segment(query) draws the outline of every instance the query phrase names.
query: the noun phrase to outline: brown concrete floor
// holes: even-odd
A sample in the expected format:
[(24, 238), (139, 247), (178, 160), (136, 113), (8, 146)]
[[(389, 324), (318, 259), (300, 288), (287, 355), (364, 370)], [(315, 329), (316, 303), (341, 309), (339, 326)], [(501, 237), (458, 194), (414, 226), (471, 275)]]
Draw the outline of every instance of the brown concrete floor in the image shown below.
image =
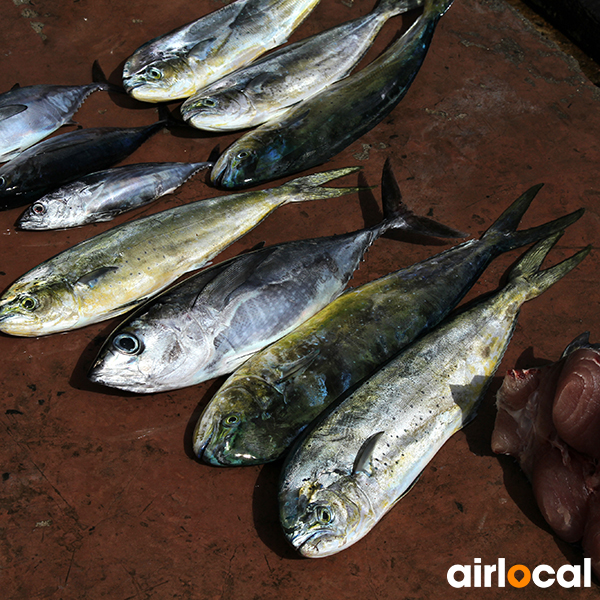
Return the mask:
[[(321, 560), (299, 559), (279, 531), (276, 502), (278, 464), (253, 468), (216, 469), (194, 461), (190, 449), (191, 428), (220, 380), (170, 393), (139, 397), (88, 384), (84, 374), (104, 338), (116, 322), (38, 339), (0, 337), (2, 376), (0, 519), (0, 586), (6, 599), (142, 598), (244, 599), (373, 598), (507, 598), (516, 593), (509, 588), (455, 590), (446, 583), (446, 572), (453, 564), (494, 563), (502, 556), (511, 564), (559, 566), (582, 558), (578, 550), (553, 536), (535, 507), (528, 484), (512, 460), (492, 455), (489, 446), (498, 376), (485, 399), (477, 419), (444, 446), (409, 493), (368, 537), (341, 554)], [(567, 231), (550, 257), (552, 263), (591, 243), (595, 248), (599, 230), (600, 92), (580, 72), (575, 61), (541, 36), (502, 0), (457, 0), (441, 22), (425, 64), (402, 104), (382, 124), (330, 162), (328, 168), (361, 164), (366, 182), (376, 185), (386, 156), (391, 156), (406, 202), (415, 209), (478, 237), (522, 191), (539, 182), (546, 183), (522, 225), (539, 224), (583, 206), (587, 214)], [(213, 0), (160, 2), (17, 0), (3, 5), (0, 23), (2, 88), (39, 83), (86, 83), (95, 58), (116, 83), (123, 60), (143, 42), (220, 6)], [(596, 248), (575, 272), (523, 308), (516, 332), (499, 371), (557, 359), (567, 343), (586, 329), (600, 342), (599, 265)], [(198, 177), (172, 196), (113, 223), (53, 233), (16, 232), (13, 225), (21, 210), (0, 213), (0, 288), (4, 289), (27, 270), (77, 242), (135, 216), (216, 194)], [(363, 212), (358, 196), (282, 208), (222, 255), (231, 257), (263, 240), (270, 243), (353, 230), (378, 218), (372, 207)], [(174, 131), (157, 135), (127, 161), (204, 160), (217, 142), (223, 148), (236, 137)], [(112, 95), (96, 93), (75, 117), (85, 127), (147, 124), (156, 119), (155, 109)], [(409, 245), (395, 239), (380, 239), (351, 283), (360, 284), (437, 252), (445, 246)], [(373, 3), (323, 0), (293, 39), (367, 12)], [(599, 589), (569, 590), (554, 585), (548, 592), (530, 585), (519, 592), (519, 598), (596, 598)], [(497, 259), (472, 290), (469, 299), (496, 287), (518, 251)], [(370, 57), (375, 56), (396, 33), (401, 21), (390, 23)]]

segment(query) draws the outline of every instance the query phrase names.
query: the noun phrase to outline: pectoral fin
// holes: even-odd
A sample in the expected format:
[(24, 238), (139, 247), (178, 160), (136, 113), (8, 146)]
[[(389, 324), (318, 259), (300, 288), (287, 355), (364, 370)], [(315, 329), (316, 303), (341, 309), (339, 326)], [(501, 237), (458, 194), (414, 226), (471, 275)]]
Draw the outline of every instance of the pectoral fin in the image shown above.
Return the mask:
[(11, 105), (0, 107), (0, 120), (4, 120), (21, 113), (28, 109), (27, 105), (18, 104), (14, 104), (16, 105)]
[(359, 472), (363, 472), (370, 476), (374, 470), (371, 462), (373, 452), (379, 439), (384, 433), (382, 430), (369, 437), (362, 445), (358, 452), (353, 465), (352, 474), (354, 475)]
[(286, 383), (288, 380), (301, 374), (308, 369), (320, 353), (319, 348), (315, 348), (304, 356), (297, 360), (293, 361), (281, 366), (279, 366), (280, 376), (274, 383), (274, 385), (279, 386)]
[(114, 272), (118, 270), (118, 267), (112, 266), (110, 267), (101, 267), (83, 275), (76, 281), (76, 285), (84, 285), (93, 288), (97, 285), (102, 278), (108, 274)]

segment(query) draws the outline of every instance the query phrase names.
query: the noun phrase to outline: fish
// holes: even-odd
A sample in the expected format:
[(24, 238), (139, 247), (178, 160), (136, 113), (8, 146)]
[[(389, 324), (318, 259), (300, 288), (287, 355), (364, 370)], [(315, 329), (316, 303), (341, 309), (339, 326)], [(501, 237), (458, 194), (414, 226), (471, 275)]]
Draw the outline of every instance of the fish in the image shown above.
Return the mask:
[(387, 20), (421, 5), (423, 0), (382, 0), (371, 13), (277, 50), (241, 69), (223, 77), (209, 86), (199, 90), (181, 105), (181, 114), (186, 122), (196, 128), (211, 131), (230, 131), (249, 128), (279, 117), (291, 106), (317, 93), (336, 81), (348, 75), (362, 58)]
[(578, 336), (566, 347), (559, 360), (540, 368), (510, 369), (506, 374), (496, 396), (497, 413), (490, 446), (494, 452), (514, 456), (532, 486), (534, 496), (543, 517), (561, 539), (571, 544), (580, 542), (585, 555), (591, 558), (591, 565), (596, 575), (600, 575), (600, 497), (598, 493), (598, 464), (600, 457), (600, 343), (590, 344), (588, 331)]
[(206, 406), (196, 425), (193, 437), (194, 454), (206, 462), (219, 466), (261, 464), (278, 459), (307, 425), (332, 403), (374, 372), (380, 365), (390, 359), (418, 336), (437, 325), (463, 297), (493, 258), (507, 251), (536, 241), (564, 228), (582, 216), (582, 209), (546, 224), (519, 232), (514, 230), (541, 186), (537, 185), (526, 191), (508, 208), (480, 239), (472, 239), (425, 260), (348, 291), (340, 296), (293, 331), (251, 357), (228, 378)]
[(153, 39), (140, 47), (126, 60), (123, 71), (123, 87), (135, 99), (147, 102), (161, 102), (186, 98), (226, 74), (250, 62), (268, 50), (284, 43), (288, 37), (318, 4), (319, 0), (237, 0), (186, 25)]
[(213, 166), (209, 161), (197, 163), (150, 163), (126, 165), (92, 173), (50, 192), (33, 203), (17, 221), (17, 227), (24, 230), (44, 230), (69, 228), (97, 222), (109, 221), (122, 213), (147, 204), (162, 196), (173, 192), (199, 171)]
[(227, 195), (193, 202), (123, 223), (78, 244), (41, 263), (14, 282), (0, 298), (0, 331), (12, 335), (30, 337), (67, 331), (123, 314), (155, 295), (185, 273), (202, 267), (221, 251), (249, 231), (278, 207), (288, 203), (337, 197), (358, 191), (357, 187), (334, 188), (321, 186), (326, 182), (356, 172), (360, 167), (349, 167), (300, 177), (274, 188)]
[(249, 252), (200, 272), (166, 291), (143, 306), (110, 334), (87, 376), (94, 382), (137, 393), (153, 393), (186, 387), (232, 372), (252, 354), (290, 331), (325, 306), (342, 292), (370, 246), (389, 229), (398, 229), (437, 237), (467, 237), (463, 233), (415, 215), (403, 204), (388, 160), (384, 165), (382, 180), (384, 219), (376, 225), (354, 232), (335, 236), (290, 242)]
[(0, 95), (0, 162), (10, 161), (25, 150), (43, 139), (64, 125), (71, 123), (71, 119), (89, 95), (97, 91), (111, 91), (117, 87), (108, 83), (96, 61), (93, 70), (94, 82), (86, 85), (34, 85), (22, 87), (18, 86)]
[(389, 47), (382, 55), (360, 71), (332, 84), (317, 94), (293, 106), (278, 119), (273, 119), (244, 134), (221, 154), (211, 171), (211, 181), (215, 186), (227, 189), (238, 189), (280, 178), (321, 164), (334, 156), (374, 127), (392, 111), (405, 95), (416, 76), (425, 58), (438, 22), (453, 0), (426, 0), (422, 14), (403, 36)]
[(131, 154), (153, 135), (168, 125), (168, 119), (161, 119), (148, 126), (124, 128), (114, 127), (102, 127), (77, 130), (49, 138), (29, 148), (10, 161), (0, 167), (0, 210), (7, 210), (29, 204), (60, 186), (87, 174), (107, 168), (119, 162)]
[(509, 273), (508, 282), (501, 290), (452, 317), (418, 340), (392, 360), (312, 427), (290, 454), (283, 468), (279, 493), (280, 522), (287, 539), (304, 557), (318, 558), (330, 556), (347, 548), (365, 536), (411, 487), (425, 467), (449, 438), (475, 417), (479, 403), (498, 367), (511, 338), (522, 305), (540, 295), (578, 265), (590, 251), (590, 246), (553, 267), (540, 271), (541, 263), (562, 233), (558, 232), (526, 252)]

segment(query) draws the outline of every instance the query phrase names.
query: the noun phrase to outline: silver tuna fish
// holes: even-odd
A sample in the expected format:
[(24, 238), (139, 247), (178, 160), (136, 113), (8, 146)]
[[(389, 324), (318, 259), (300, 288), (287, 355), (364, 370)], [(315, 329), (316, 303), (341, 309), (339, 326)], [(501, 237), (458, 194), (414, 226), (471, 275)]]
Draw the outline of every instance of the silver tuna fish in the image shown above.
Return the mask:
[(408, 490), (421, 472), (449, 437), (475, 416), (477, 405), (500, 362), (511, 337), (522, 304), (538, 296), (581, 262), (591, 249), (585, 249), (552, 268), (538, 272), (539, 266), (559, 235), (538, 244), (523, 256), (510, 273), (507, 285), (499, 292), (448, 321), (419, 340), (378, 372), (316, 425), (303, 439), (287, 461), (283, 471), (279, 498), (281, 523), (288, 539), (305, 557), (325, 557), (340, 551), (364, 537)]
[(89, 374), (92, 381), (138, 393), (149, 393), (185, 387), (231, 372), (255, 352), (292, 330), (339, 295), (358, 267), (366, 251), (378, 237), (391, 228), (445, 237), (464, 237), (461, 233), (411, 213), (402, 203), (387, 161), (382, 179), (382, 193), (385, 219), (377, 225), (344, 235), (292, 242), (254, 251), (203, 271), (165, 292), (144, 306), (115, 330), (107, 340)]
[(140, 47), (125, 63), (123, 73), (123, 84), (127, 92), (136, 99), (149, 102), (158, 102), (186, 98), (226, 74), (247, 64), (268, 50), (285, 42), (290, 34), (307, 16), (320, 0), (238, 0), (186, 25), (154, 39)]
[(200, 268), (226, 247), (249, 231), (278, 207), (288, 203), (335, 197), (357, 191), (357, 187), (343, 188), (321, 187), (326, 182), (354, 172), (358, 168), (345, 168), (298, 178), (276, 188), (229, 195), (194, 202), (124, 223), (64, 251), (28, 272), (13, 284), (0, 298), (0, 331), (18, 336), (36, 336), (70, 330), (120, 315), (160, 292), (184, 273)]
[(207, 130), (236, 130), (251, 127), (278, 117), (292, 105), (314, 95), (331, 84), (349, 74), (362, 58), (387, 20), (421, 5), (423, 0), (382, 0), (371, 13), (285, 47), (272, 53), (265, 57), (224, 77), (206, 88), (200, 90), (182, 105), (181, 114), (188, 123), (197, 128)]
[(201, 163), (151, 163), (127, 165), (90, 174), (45, 195), (30, 206), (16, 223), (17, 227), (26, 230), (40, 230), (59, 229), (80, 226), (86, 224), (112, 220), (119, 214), (147, 204), (162, 196), (173, 192), (200, 170), (209, 168), (213, 163), (203, 162)]

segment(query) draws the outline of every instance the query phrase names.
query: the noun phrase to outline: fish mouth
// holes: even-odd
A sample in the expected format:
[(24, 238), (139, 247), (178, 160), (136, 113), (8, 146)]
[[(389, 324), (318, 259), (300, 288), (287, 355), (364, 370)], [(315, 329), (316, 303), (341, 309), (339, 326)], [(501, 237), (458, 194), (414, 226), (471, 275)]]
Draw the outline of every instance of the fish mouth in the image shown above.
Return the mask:
[(223, 187), (223, 181), (227, 167), (227, 166), (223, 164), (219, 164), (218, 160), (213, 166), (211, 170), (210, 177), (212, 184), (218, 187)]

